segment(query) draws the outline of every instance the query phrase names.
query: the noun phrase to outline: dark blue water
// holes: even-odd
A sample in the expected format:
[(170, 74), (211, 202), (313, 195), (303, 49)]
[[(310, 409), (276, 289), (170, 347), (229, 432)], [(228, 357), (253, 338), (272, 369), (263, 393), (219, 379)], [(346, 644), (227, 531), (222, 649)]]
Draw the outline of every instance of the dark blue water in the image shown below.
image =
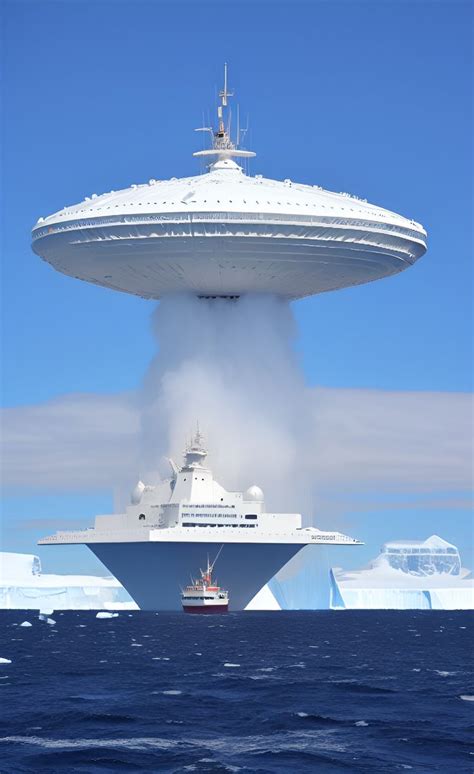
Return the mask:
[[(122, 613), (115, 619), (97, 620), (92, 612), (55, 613), (55, 626), (39, 621), (34, 613), (0, 611), (0, 657), (11, 659), (12, 664), (0, 664), (1, 747), (0, 774), (28, 772), (86, 772), (90, 774), (113, 772), (320, 772), (324, 774), (355, 772), (474, 772), (474, 695), (472, 668), (473, 619), (468, 613), (419, 611), (401, 612), (325, 612), (239, 613), (208, 617), (179, 614)], [(18, 626), (24, 619), (34, 623), (30, 628)]]

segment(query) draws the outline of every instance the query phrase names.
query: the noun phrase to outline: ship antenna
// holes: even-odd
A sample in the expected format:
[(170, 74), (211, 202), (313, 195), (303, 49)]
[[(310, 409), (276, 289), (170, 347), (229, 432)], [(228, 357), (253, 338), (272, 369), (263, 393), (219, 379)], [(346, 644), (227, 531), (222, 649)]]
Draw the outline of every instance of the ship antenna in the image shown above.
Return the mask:
[[(240, 140), (240, 127), (238, 131), (237, 144), (233, 143), (230, 136), (231, 126), (231, 112), (228, 108), (228, 99), (234, 95), (233, 91), (229, 90), (228, 83), (228, 67), (227, 62), (224, 65), (224, 87), (217, 93), (220, 101), (217, 107), (217, 131), (214, 132), (210, 126), (201, 127), (195, 130), (200, 131), (209, 132), (212, 137), (212, 147), (206, 150), (197, 151), (193, 155), (197, 157), (208, 157), (212, 160), (209, 166), (212, 167), (217, 161), (234, 157), (250, 158), (256, 155), (255, 152), (242, 150), (238, 148)], [(224, 113), (226, 110), (227, 124)]]
[[(212, 572), (214, 568), (215, 564), (221, 553), (224, 546), (224, 544), (222, 544), (215, 558), (210, 567), (210, 571)], [(208, 559), (208, 567), (209, 565), (209, 557)]]
[(233, 92), (228, 91), (228, 65), (226, 61), (224, 64), (224, 89), (219, 92), (219, 96), (222, 100), (222, 106), (227, 108), (227, 97), (233, 96)]

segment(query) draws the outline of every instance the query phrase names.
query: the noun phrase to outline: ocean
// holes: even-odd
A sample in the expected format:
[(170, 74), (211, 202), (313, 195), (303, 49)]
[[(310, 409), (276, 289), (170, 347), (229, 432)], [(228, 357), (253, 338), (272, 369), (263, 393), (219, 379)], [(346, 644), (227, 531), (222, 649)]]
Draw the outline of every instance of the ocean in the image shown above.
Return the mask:
[(474, 773), (473, 614), (438, 611), (347, 611), (243, 613), (197, 617), (180, 613), (121, 612), (116, 618), (97, 619), (95, 612), (62, 612), (51, 615), (54, 622), (40, 621), (36, 612), (0, 611), (0, 657), (12, 663), (0, 663), (0, 774), (85, 772), (92, 774), (111, 772), (223, 772), (347, 774), (351, 772)]

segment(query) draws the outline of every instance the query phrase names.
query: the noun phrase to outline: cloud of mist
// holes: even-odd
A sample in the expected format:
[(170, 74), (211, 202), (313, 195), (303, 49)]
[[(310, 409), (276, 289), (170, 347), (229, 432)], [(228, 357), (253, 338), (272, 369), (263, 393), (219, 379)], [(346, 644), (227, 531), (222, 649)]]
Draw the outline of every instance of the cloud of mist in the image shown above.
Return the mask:
[(199, 420), (210, 453), (208, 458), (217, 479), (227, 488), (244, 489), (255, 482), (264, 488), (268, 508), (301, 510), (307, 522), (323, 527), (344, 528), (344, 512), (390, 508), (403, 506), (399, 497), (424, 500), (432, 507), (465, 508), (465, 494), (472, 487), (472, 398), (470, 394), (307, 387), (293, 346), (296, 330), (291, 309), (285, 302), (266, 297), (241, 299), (237, 302), (176, 297), (162, 300), (153, 317), (158, 350), (139, 391), (116, 395), (71, 394), (34, 406), (20, 406), (2, 411), (1, 461), (3, 486), (7, 494), (114, 490), (118, 509), (123, 508), (138, 477), (153, 483), (159, 475), (169, 475), (165, 455), (181, 462), (183, 447)]
[(160, 467), (160, 460), (169, 454), (180, 461), (184, 444), (199, 423), (209, 449), (210, 464), (228, 488), (243, 489), (256, 482), (265, 490), (268, 506), (280, 509), (304, 508), (307, 479), (304, 457), (312, 436), (308, 418), (311, 400), (293, 349), (295, 326), (290, 306), (277, 298), (256, 296), (243, 298), (236, 302), (221, 299), (207, 300), (179, 296), (163, 299), (153, 316), (159, 351), (147, 374), (142, 395), (142, 470), (149, 479)]

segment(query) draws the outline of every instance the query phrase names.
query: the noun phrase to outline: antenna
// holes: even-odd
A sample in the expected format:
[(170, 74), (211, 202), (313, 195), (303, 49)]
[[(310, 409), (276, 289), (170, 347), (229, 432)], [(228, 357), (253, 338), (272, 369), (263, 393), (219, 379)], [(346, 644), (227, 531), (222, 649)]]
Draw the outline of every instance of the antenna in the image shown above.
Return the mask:
[(238, 118), (237, 143), (233, 143), (230, 136), (231, 132), (232, 114), (228, 106), (228, 99), (234, 95), (233, 91), (229, 89), (228, 82), (228, 66), (226, 61), (224, 64), (224, 84), (222, 89), (217, 93), (221, 103), (217, 105), (217, 116), (218, 122), (217, 131), (214, 132), (209, 126), (199, 128), (196, 131), (210, 132), (212, 136), (212, 147), (206, 150), (197, 151), (193, 155), (197, 157), (209, 157), (213, 159), (210, 165), (212, 167), (217, 161), (239, 157), (248, 158), (254, 156), (255, 152), (240, 150), (238, 147), (241, 135), (240, 124), (240, 118)]
[(233, 91), (228, 91), (228, 66), (226, 61), (224, 64), (224, 89), (219, 92), (219, 96), (222, 100), (222, 106), (227, 108), (227, 98), (234, 95)]
[[(222, 544), (210, 568), (211, 572), (212, 572), (216, 562), (220, 555), (224, 546), (224, 544)], [(209, 557), (208, 559), (208, 565), (209, 563)]]
[(242, 142), (244, 141), (245, 136), (249, 130), (249, 116), (247, 113), (246, 122), (246, 127), (240, 130), (240, 134)]

